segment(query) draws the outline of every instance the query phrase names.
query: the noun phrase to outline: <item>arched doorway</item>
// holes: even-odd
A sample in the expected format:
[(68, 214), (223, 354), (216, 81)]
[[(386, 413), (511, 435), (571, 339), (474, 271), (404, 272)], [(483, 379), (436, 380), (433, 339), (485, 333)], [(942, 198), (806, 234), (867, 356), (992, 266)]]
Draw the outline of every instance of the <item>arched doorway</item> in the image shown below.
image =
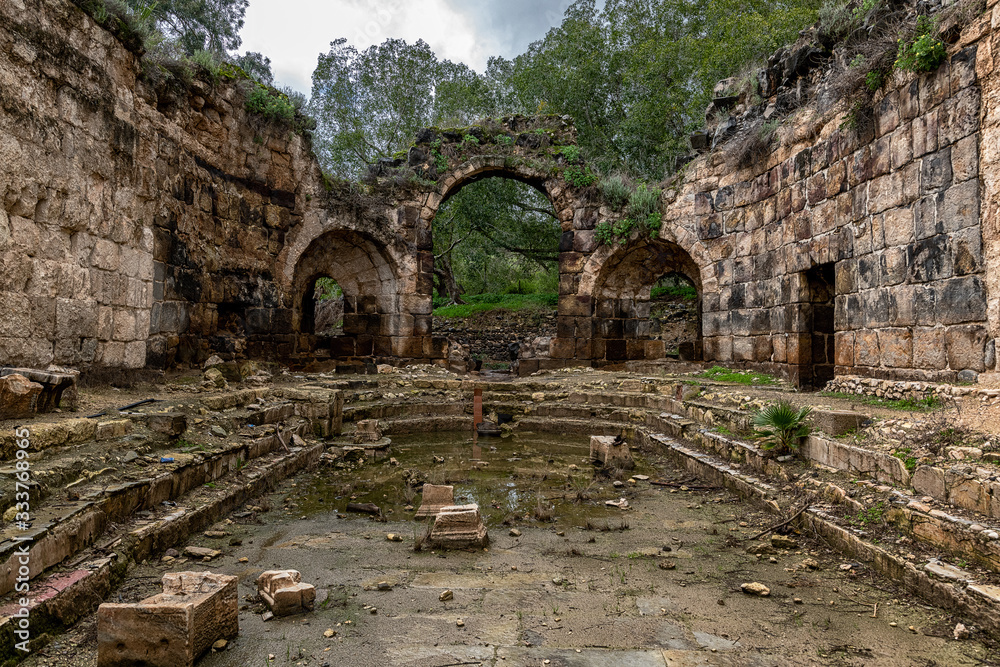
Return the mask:
[(296, 268), (294, 285), (296, 300), (293, 317), (294, 328), (300, 334), (297, 352), (304, 356), (325, 349), (333, 357), (369, 356), (390, 356), (394, 354), (393, 339), (412, 334), (414, 324), (412, 315), (408, 320), (399, 314), (399, 283), (397, 265), (386, 247), (365, 234), (350, 230), (334, 230), (317, 237), (301, 256)]
[[(702, 282), (699, 268), (688, 253), (675, 243), (659, 239), (645, 238), (632, 241), (626, 246), (616, 249), (604, 262), (594, 286), (593, 299), (594, 303), (592, 356), (596, 362), (620, 363), (628, 360), (661, 359), (673, 353), (683, 360), (699, 360), (703, 357), (702, 344), (701, 309)], [(684, 309), (694, 313), (689, 333), (685, 334), (685, 327), (665, 341), (662, 336), (662, 321), (657, 334), (654, 327), (653, 306), (671, 292), (685, 301)], [(676, 351), (672, 345), (668, 350), (667, 344), (676, 342)], [(658, 299), (653, 297), (655, 287)]]
[[(432, 331), (467, 347), (472, 358), (488, 369), (506, 370), (516, 358), (518, 347), (527, 340), (556, 334), (556, 306), (558, 302), (560, 245), (565, 227), (549, 192), (551, 173), (534, 171), (531, 167), (483, 164), (450, 181), (436, 207), (422, 216), (433, 239), (429, 260), (433, 267), (433, 281), (429, 281), (438, 315), (433, 320)], [(452, 313), (462, 313), (460, 320)]]

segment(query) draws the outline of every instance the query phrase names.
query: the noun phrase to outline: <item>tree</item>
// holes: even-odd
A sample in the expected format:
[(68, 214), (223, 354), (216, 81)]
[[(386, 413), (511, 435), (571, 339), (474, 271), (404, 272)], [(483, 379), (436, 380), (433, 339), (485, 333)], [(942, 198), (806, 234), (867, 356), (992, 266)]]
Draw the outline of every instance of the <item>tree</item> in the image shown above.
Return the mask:
[(272, 86), (274, 82), (270, 59), (259, 52), (247, 52), (247, 53), (234, 59), (234, 64), (240, 67), (252, 78), (258, 82), (267, 86)]
[(191, 54), (203, 50), (222, 56), (237, 49), (241, 43), (239, 33), (244, 23), (244, 19), (249, 0), (160, 0), (154, 3), (143, 0), (127, 0), (128, 5), (139, 12), (152, 8), (157, 19), (157, 26), (166, 37), (177, 41), (186, 53)]

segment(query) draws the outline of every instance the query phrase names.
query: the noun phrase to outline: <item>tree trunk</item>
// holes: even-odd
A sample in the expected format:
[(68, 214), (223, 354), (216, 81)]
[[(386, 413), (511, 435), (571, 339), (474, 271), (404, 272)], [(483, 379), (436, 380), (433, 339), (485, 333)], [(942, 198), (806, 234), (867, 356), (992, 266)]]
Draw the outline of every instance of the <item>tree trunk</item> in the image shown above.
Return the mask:
[(450, 264), (450, 259), (446, 256), (441, 256), (435, 261), (434, 273), (438, 283), (437, 288), (439, 294), (447, 294), (450, 304), (464, 304), (465, 302), (461, 299), (464, 289), (459, 285), (455, 279)]

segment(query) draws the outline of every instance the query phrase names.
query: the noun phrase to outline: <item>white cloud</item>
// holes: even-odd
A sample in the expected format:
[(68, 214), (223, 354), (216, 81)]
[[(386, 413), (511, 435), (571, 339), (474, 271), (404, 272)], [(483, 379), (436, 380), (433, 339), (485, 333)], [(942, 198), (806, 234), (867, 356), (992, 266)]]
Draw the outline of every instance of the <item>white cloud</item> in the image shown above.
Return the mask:
[(411, 43), (423, 38), (439, 57), (463, 63), (483, 72), (491, 55), (513, 56), (524, 50), (528, 43), (543, 36), (550, 26), (558, 22), (569, 0), (490, 0), (474, 3), (437, 0), (251, 0), (242, 32), (242, 51), (259, 51), (270, 58), (276, 82), (309, 94), (312, 74), (319, 54), (327, 52), (331, 41), (343, 37), (361, 51), (388, 38), (401, 38)]

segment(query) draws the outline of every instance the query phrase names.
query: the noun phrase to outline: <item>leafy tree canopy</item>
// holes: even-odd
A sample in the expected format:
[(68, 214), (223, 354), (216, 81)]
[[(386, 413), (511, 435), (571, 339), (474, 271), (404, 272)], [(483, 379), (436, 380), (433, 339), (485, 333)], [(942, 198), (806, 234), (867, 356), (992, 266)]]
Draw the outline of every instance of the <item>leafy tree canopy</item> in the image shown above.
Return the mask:
[(242, 42), (239, 33), (244, 23), (244, 16), (250, 0), (160, 0), (153, 2), (142, 0), (127, 0), (129, 5), (138, 10), (152, 9), (159, 28), (167, 38), (177, 40), (184, 50), (189, 54), (204, 50), (221, 56), (238, 48)]

